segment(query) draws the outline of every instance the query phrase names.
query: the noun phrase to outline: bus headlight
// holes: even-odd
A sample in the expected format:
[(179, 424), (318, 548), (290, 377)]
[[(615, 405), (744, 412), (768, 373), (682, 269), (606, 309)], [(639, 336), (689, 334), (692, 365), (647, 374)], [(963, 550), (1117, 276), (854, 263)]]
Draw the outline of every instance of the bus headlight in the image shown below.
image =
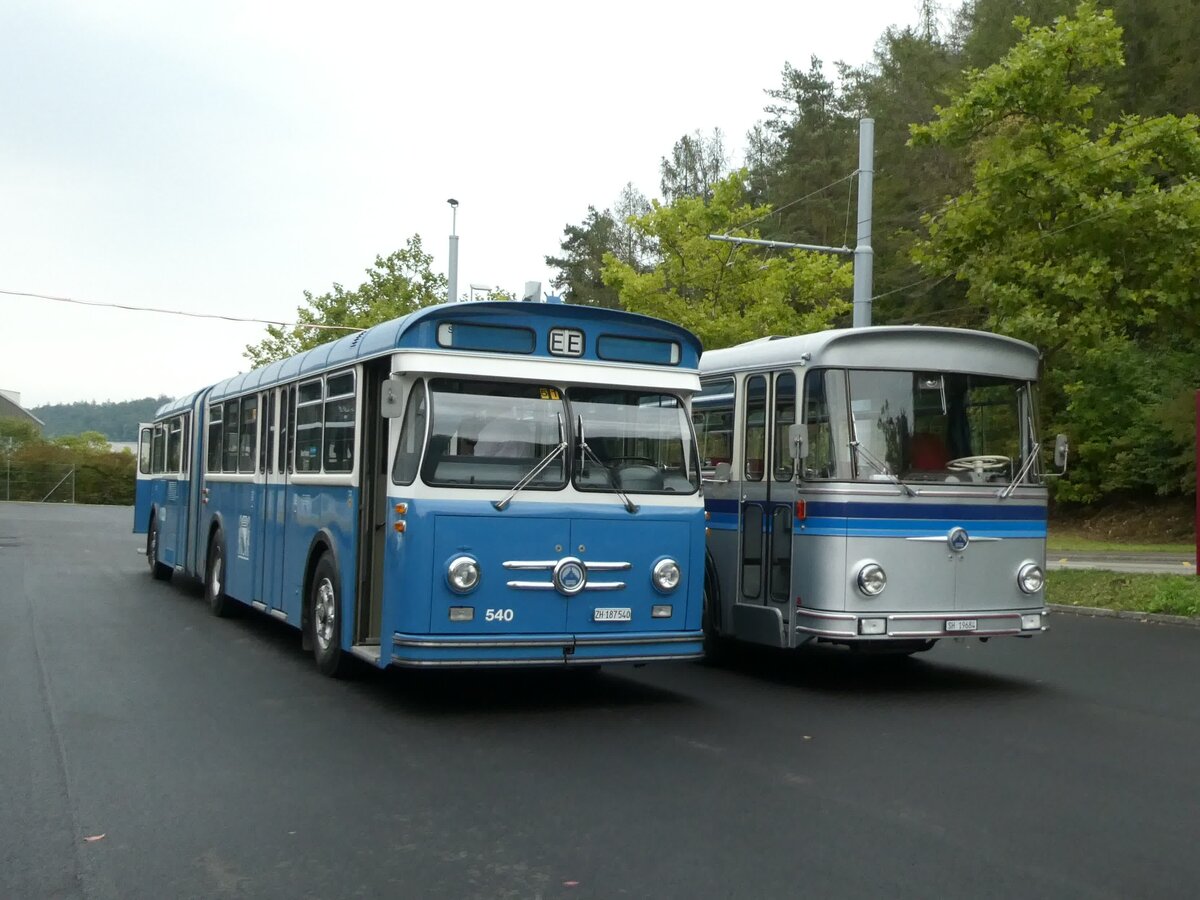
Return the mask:
[(1025, 563), (1018, 571), (1017, 579), (1020, 589), (1027, 594), (1035, 594), (1044, 587), (1044, 572), (1038, 565), (1031, 563)]
[(681, 580), (681, 570), (676, 560), (665, 558), (655, 564), (652, 571), (652, 581), (656, 589), (663, 593), (670, 593), (677, 588)]
[(877, 596), (883, 591), (887, 583), (886, 574), (881, 566), (876, 563), (867, 563), (860, 568), (857, 577), (857, 583), (861, 592), (868, 596)]
[(455, 558), (449, 563), (447, 573), (447, 580), (450, 587), (454, 592), (462, 594), (470, 592), (478, 585), (480, 578), (480, 570), (477, 562), (470, 557), (461, 556)]

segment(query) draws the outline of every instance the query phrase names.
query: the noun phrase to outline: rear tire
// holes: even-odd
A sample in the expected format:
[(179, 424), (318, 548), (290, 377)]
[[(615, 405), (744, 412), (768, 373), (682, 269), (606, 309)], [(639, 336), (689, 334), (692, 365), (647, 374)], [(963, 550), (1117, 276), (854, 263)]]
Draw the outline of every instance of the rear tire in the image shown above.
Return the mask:
[(336, 569), (329, 554), (323, 552), (315, 567), (309, 593), (309, 614), (308, 619), (315, 662), (320, 672), (330, 677), (341, 678), (348, 674), (351, 660), (341, 647), (340, 594)]
[(147, 537), (146, 557), (152, 577), (157, 580), (168, 580), (173, 573), (173, 568), (158, 561), (158, 550), (160, 543), (161, 532), (159, 520), (155, 517), (151, 522)]
[(233, 614), (235, 601), (226, 594), (224, 589), (226, 573), (224, 545), (221, 533), (217, 532), (210, 541), (205, 578), (205, 597), (213, 615), (224, 618)]

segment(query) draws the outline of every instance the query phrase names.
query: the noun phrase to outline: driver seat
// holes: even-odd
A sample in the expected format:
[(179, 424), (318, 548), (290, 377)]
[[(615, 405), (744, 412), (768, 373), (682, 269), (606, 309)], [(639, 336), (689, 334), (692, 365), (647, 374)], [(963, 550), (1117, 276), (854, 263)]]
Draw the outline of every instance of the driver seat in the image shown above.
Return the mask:
[(912, 469), (919, 471), (934, 471), (944, 469), (950, 458), (944, 442), (938, 435), (930, 433), (913, 433), (910, 444), (910, 456)]

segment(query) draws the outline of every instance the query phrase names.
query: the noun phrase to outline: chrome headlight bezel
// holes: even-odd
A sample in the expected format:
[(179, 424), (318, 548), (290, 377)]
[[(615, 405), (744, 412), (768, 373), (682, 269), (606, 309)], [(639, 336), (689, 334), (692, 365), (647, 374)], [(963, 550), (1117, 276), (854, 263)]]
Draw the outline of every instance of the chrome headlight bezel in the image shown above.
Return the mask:
[(454, 558), (447, 564), (446, 578), (447, 584), (451, 590), (457, 594), (468, 594), (477, 588), (481, 579), (481, 570), (477, 561), (472, 557), (463, 555)]
[(887, 578), (886, 573), (882, 566), (875, 562), (867, 562), (860, 567), (856, 576), (856, 583), (860, 592), (868, 597), (877, 597), (883, 592), (887, 585)]
[[(1017, 575), (1017, 583), (1020, 590), (1027, 594), (1037, 594), (1043, 590), (1045, 585), (1045, 573), (1041, 566), (1032, 562), (1026, 562), (1019, 569)], [(1030, 586), (1031, 581), (1035, 586)]]
[(682, 581), (682, 570), (678, 562), (672, 558), (666, 557), (657, 561), (652, 568), (651, 579), (654, 589), (663, 594), (669, 594), (677, 590)]

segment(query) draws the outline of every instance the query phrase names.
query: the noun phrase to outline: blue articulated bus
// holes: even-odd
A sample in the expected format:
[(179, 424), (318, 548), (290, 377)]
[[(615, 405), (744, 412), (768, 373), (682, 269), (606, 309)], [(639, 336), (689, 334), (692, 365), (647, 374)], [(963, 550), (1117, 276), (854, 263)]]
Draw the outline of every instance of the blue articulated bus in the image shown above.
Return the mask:
[(699, 342), (688, 332), (668, 322), (614, 311), (558, 304), (485, 302), (433, 306), (233, 378), (164, 405), (141, 431), (134, 531), (145, 534), (148, 565), (157, 579), (179, 573), (203, 580), (207, 602), (218, 616), (246, 604), (298, 627), (324, 673), (341, 674), (352, 656), (378, 666), (591, 665), (701, 656), (705, 522), (689, 403), (698, 386)]

